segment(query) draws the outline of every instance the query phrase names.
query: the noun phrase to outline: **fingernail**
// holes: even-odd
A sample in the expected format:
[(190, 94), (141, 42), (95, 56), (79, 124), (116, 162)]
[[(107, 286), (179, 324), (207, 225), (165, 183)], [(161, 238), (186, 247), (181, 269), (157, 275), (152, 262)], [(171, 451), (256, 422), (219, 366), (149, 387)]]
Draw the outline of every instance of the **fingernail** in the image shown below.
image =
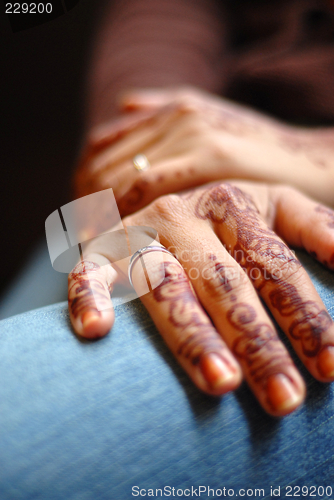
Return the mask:
[(296, 408), (301, 402), (303, 398), (303, 394), (298, 394), (295, 388), (290, 381), (285, 375), (281, 374), (276, 374), (269, 377), (267, 381), (267, 392), (270, 403), (274, 410), (281, 413), (285, 412), (286, 414)]
[(212, 389), (216, 390), (225, 387), (228, 382), (235, 378), (235, 372), (231, 370), (220, 356), (214, 353), (210, 353), (204, 356), (203, 356), (200, 362), (200, 369), (203, 376), (210, 387)]
[(99, 312), (97, 311), (90, 311), (83, 314), (81, 319), (84, 331), (85, 330), (86, 330), (92, 325), (98, 321), (99, 321), (101, 316)]
[(331, 379), (334, 378), (334, 346), (327, 346), (322, 349), (318, 355), (317, 360), (317, 367), (320, 374), (325, 378)]

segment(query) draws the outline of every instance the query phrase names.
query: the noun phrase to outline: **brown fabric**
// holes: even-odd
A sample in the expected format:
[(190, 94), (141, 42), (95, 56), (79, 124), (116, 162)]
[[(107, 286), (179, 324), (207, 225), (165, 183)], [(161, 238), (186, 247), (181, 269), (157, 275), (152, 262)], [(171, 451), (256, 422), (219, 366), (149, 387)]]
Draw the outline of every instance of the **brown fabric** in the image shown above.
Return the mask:
[(131, 87), (147, 87), (191, 84), (251, 105), (283, 118), (297, 122), (327, 124), (334, 124), (334, 0), (116, 0), (106, 12), (104, 25), (100, 31), (94, 53), (90, 81), (90, 97), (89, 122), (90, 126), (110, 118), (115, 112), (115, 96), (118, 92)]
[(231, 56), (230, 79), (223, 91), (228, 97), (250, 104), (290, 120), (327, 123), (334, 123), (334, 8), (329, 1), (321, 0), (237, 1), (229, 2), (230, 45), (229, 50)]
[(116, 0), (110, 3), (97, 36), (96, 45), (92, 55), (92, 66), (90, 70), (88, 103), (90, 107), (88, 111), (90, 126), (106, 120), (115, 112), (115, 95), (126, 89), (140, 87), (165, 87), (189, 84), (217, 93), (221, 87), (226, 56), (224, 39), (225, 35), (221, 20), (219, 3), (215, 0)]

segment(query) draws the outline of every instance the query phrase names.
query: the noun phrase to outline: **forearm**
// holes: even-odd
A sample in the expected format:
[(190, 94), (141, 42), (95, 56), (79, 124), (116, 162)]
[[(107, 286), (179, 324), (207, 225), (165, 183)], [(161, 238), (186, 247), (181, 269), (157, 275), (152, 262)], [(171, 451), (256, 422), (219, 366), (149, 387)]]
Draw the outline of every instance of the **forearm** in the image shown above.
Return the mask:
[(305, 129), (294, 129), (295, 134), (290, 136), (282, 137), (282, 147), (285, 147), (287, 151), (291, 151), (298, 158), (302, 165), (297, 173), (300, 177), (299, 186), (295, 183), (299, 187), (313, 196), (334, 207), (334, 127), (327, 128)]
[(230, 171), (226, 172), (225, 167), (225, 174), (232, 177), (245, 178), (274, 183), (284, 183), (296, 187), (316, 199), (330, 206), (334, 206), (334, 127), (322, 128), (303, 128), (289, 125), (281, 122), (271, 123), (264, 120), (259, 115), (258, 129), (238, 137), (227, 137), (222, 135), (222, 149), (232, 161)]
[(218, 3), (212, 0), (118, 0), (108, 5), (103, 24), (97, 38), (89, 71), (87, 97), (87, 123), (88, 129), (112, 118), (117, 112), (115, 99), (118, 93), (130, 88), (147, 87), (164, 87), (190, 84), (216, 93), (221, 89), (224, 61), (223, 51), (225, 32)]

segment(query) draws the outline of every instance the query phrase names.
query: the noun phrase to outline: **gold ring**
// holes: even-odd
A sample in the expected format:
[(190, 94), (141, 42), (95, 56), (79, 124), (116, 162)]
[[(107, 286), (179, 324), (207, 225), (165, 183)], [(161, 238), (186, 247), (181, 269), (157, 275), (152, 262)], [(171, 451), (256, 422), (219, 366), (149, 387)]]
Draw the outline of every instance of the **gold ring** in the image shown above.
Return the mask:
[(136, 170), (141, 171), (143, 171), (149, 169), (151, 165), (150, 164), (147, 158), (144, 154), (137, 154), (132, 160), (134, 166)]

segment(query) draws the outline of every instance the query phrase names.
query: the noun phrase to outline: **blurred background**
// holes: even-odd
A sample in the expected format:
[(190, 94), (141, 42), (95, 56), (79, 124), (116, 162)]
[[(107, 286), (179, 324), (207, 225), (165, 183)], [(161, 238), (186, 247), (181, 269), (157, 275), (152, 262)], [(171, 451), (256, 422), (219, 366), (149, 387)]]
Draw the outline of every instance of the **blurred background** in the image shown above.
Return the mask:
[(1, 132), (0, 151), (1, 190), (0, 201), (1, 227), (0, 264), (0, 303), (10, 282), (18, 275), (40, 241), (45, 239), (44, 222), (48, 215), (69, 200), (70, 179), (82, 139), (84, 110), (83, 103), (85, 69), (90, 56), (90, 41), (104, 2), (89, 0), (72, 1), (72, 8), (65, 14), (47, 23), (14, 33), (5, 12), (5, 1), (0, 2), (0, 92), (0, 128)]

